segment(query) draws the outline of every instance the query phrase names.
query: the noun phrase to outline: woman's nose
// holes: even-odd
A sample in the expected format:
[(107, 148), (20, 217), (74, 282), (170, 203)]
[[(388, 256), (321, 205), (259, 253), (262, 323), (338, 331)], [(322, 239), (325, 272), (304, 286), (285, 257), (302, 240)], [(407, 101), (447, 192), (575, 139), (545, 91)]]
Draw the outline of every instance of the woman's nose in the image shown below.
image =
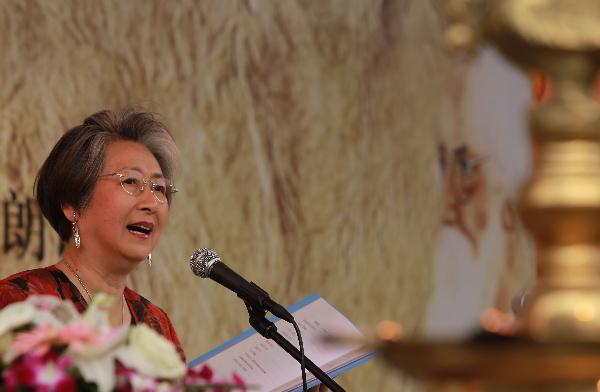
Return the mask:
[(152, 191), (152, 185), (149, 183), (145, 182), (143, 186), (143, 188), (138, 196), (140, 200), (140, 204), (144, 207), (141, 208), (143, 208), (148, 206), (155, 207), (160, 203), (156, 197)]

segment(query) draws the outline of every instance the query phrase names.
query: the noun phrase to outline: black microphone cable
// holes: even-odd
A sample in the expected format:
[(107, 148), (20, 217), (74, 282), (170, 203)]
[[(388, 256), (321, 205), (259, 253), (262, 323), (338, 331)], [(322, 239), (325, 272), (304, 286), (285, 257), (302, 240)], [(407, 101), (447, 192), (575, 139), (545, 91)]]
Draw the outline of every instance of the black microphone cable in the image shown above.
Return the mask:
[(305, 364), (305, 360), (304, 349), (301, 334), (299, 327), (295, 321), (294, 321), (290, 323), (293, 325), (297, 335), (301, 357), (301, 369), (303, 388), (303, 392), (307, 392), (308, 388), (307, 387), (306, 373)]

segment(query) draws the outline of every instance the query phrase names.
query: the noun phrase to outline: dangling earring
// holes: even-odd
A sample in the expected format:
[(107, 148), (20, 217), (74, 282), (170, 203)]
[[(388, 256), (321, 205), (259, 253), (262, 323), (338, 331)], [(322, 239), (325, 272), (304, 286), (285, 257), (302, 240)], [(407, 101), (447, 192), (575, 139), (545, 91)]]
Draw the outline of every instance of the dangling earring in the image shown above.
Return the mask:
[(77, 216), (75, 212), (73, 213), (74, 217), (74, 221), (72, 223), (72, 228), (74, 240), (76, 248), (80, 248), (81, 244), (81, 240), (78, 227), (77, 224)]
[(152, 255), (153, 254), (149, 253), (147, 258), (148, 266), (149, 267), (151, 267), (152, 263)]

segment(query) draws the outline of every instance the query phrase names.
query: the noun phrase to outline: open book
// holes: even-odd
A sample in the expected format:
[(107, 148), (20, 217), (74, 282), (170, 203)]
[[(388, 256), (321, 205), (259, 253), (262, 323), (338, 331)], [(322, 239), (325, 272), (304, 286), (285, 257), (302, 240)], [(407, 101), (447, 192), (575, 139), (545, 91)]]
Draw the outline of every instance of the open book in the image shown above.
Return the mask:
[[(318, 295), (311, 295), (288, 309), (294, 317), (300, 328), (306, 356), (331, 377), (335, 377), (373, 358), (375, 354), (365, 348), (361, 343), (363, 336), (357, 328), (339, 311)], [(247, 385), (257, 386), (259, 391), (293, 391), (302, 389), (302, 384), (300, 364), (273, 341), (263, 337), (253, 329), (249, 329), (233, 339), (190, 362), (190, 368), (206, 364), (219, 374), (230, 374), (235, 371), (243, 378)], [(272, 319), (281, 335), (298, 348), (297, 337), (292, 325), (282, 320)], [(332, 344), (325, 342), (324, 337), (329, 335), (345, 337), (344, 342)], [(307, 379), (309, 388), (321, 382), (307, 371)]]

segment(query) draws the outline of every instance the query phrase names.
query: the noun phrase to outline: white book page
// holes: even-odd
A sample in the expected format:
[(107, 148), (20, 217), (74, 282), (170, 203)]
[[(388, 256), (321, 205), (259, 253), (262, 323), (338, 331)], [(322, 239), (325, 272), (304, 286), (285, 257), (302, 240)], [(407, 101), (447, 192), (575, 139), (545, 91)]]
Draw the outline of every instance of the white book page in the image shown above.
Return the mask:
[[(301, 375), (300, 364), (273, 341), (254, 333), (249, 337), (239, 342), (201, 363), (197, 367), (207, 364), (218, 374), (227, 375), (235, 371), (242, 377), (247, 385), (258, 387), (258, 391), (282, 391), (301, 384)], [(318, 299), (295, 311), (293, 315), (301, 330), (305, 353), (316, 365), (326, 372), (359, 357), (368, 353), (359, 343), (344, 343), (328, 344), (323, 341), (324, 335), (332, 335), (348, 337), (353, 341), (359, 342), (363, 337), (356, 327), (344, 316), (322, 298)], [(278, 320), (275, 324), (279, 333), (285, 337), (288, 341), (298, 348), (297, 337), (292, 325), (282, 320)], [(307, 378), (311, 376), (307, 371)]]

